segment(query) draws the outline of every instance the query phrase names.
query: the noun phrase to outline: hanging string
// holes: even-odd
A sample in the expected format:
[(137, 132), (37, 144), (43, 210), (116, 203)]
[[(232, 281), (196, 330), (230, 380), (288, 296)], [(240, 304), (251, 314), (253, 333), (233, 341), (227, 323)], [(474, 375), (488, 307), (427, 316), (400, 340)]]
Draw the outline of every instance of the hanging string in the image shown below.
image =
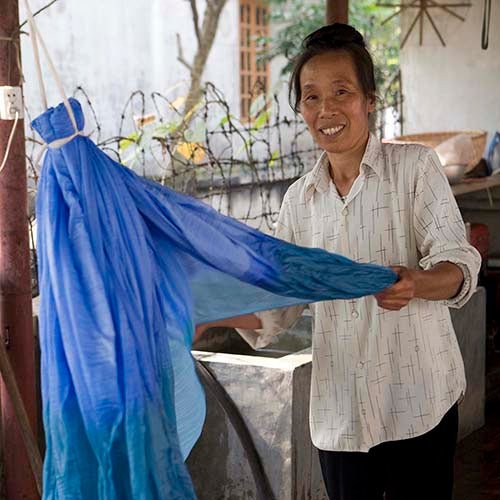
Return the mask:
[(31, 23), (31, 17), (29, 17), (30, 29), (30, 37), (32, 45), (36, 69), (38, 80), (37, 80), (39, 88), (41, 98), (44, 110), (48, 109), (48, 104), (41, 66), (39, 50), (37, 40), (37, 36), (36, 32)]
[(19, 119), (19, 112), (16, 110), (14, 122), (7, 144), (7, 145), (4, 157), (0, 165), (0, 175), (7, 163), (7, 161), (10, 151), (15, 132)]
[[(14, 46), (15, 50), (16, 64), (20, 75), (19, 86), (21, 86), (23, 79), (22, 71), (21, 58), (20, 44), (18, 39), (4, 36), (0, 36), (0, 41), (2, 41), (10, 43)], [(8, 76), (7, 80), (9, 85), (12, 85), (11, 80), (10, 74), (11, 70), (10, 62), (9, 61), (8, 70)], [(9, 59), (10, 57), (10, 46), (9, 48)]]
[[(48, 102), (41, 64), (39, 45), (40, 44), (44, 52), (48, 62), (50, 70), (53, 76), (72, 124), (75, 131), (71, 136), (57, 140), (49, 144), (44, 144), (40, 153), (34, 165), (37, 166), (47, 148), (58, 148), (69, 142), (77, 136), (84, 135), (78, 128), (75, 115), (64, 90), (63, 84), (44, 41), (39, 31), (29, 4), (28, 0), (23, 0), (28, 19), (34, 56), (39, 89), (44, 110), (48, 109)], [(16, 111), (14, 122), (7, 144), (6, 150), (2, 161), (0, 165), (0, 173), (2, 172), (7, 163), (16, 129), (19, 121), (19, 112)], [(10, 37), (1, 36), (0, 40), (15, 44), (16, 50), (17, 63), (21, 73), (20, 51), (18, 43), (14, 38)]]
[[(15, 133), (19, 120), (20, 110), (16, 110), (15, 115), (13, 126), (9, 135), (5, 152), (3, 159), (0, 163), (0, 175), (7, 164), (7, 162), (10, 152)], [(12, 37), (0, 36), (0, 41), (2, 41), (13, 44), (15, 48), (16, 57), (16, 61), (19, 71), (21, 81), (22, 83), (22, 75), (20, 55), (20, 47), (18, 41)], [(9, 73), (8, 82), (10, 85), (10, 62), (9, 65)]]
[(34, 168), (36, 170), (44, 153), (47, 149), (58, 149), (65, 145), (78, 136), (89, 137), (81, 131), (77, 131), (70, 136), (58, 139), (50, 143), (44, 143), (42, 147), (33, 164)]
[(37, 70), (37, 74), (43, 102), (46, 110), (48, 107), (46, 95), (43, 79), (38, 47), (38, 42), (45, 54), (50, 70), (55, 81), (75, 131), (78, 135), (79, 132), (75, 116), (65, 92), (63, 85), (46, 45), (38, 29), (32, 12), (30, 8), (28, 0), (23, 0), (29, 23)]

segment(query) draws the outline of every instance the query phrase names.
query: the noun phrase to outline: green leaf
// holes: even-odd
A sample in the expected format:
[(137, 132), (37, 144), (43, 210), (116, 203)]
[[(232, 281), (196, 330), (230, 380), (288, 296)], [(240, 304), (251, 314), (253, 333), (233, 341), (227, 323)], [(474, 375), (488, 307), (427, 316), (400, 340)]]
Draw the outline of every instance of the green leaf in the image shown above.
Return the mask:
[(239, 149), (235, 152), (235, 156), (237, 156), (245, 149), (252, 145), (253, 143), (252, 139), (248, 138), (248, 140), (247, 138)]
[(250, 107), (249, 114), (252, 117), (257, 115), (264, 108), (266, 104), (266, 100), (264, 95), (262, 94), (261, 94), (255, 98), (252, 103)]
[(153, 138), (165, 138), (169, 135), (175, 132), (181, 123), (181, 119), (166, 123), (159, 125), (154, 129), (153, 134)]
[(138, 143), (140, 139), (140, 133), (138, 132), (133, 132), (125, 138), (121, 139), (119, 142), (119, 150), (120, 154), (132, 145)]
[(233, 117), (230, 115), (225, 115), (221, 120), (219, 124), (222, 127), (229, 122), (229, 119)]
[(276, 150), (274, 152), (273, 150), (269, 163), (269, 167), (273, 167), (277, 158), (279, 157), (279, 152), (280, 151)]
[(268, 110), (262, 110), (256, 119), (253, 124), (253, 130), (257, 131), (258, 130), (267, 123), (268, 120), (270, 115), (269, 114)]

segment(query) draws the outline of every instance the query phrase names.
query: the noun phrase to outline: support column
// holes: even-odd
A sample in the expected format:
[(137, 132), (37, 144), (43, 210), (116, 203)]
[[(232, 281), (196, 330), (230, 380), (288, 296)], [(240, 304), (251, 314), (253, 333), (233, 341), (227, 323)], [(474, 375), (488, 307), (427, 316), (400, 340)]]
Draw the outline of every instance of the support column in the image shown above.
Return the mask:
[(329, 24), (336, 22), (348, 24), (348, 6), (349, 0), (326, 0), (326, 23)]
[[(34, 342), (32, 326), (31, 281), (27, 214), (27, 186), (25, 153), (24, 120), (19, 120), (6, 167), (0, 174), (0, 340), (7, 345), (9, 356), (32, 428), (36, 433), (37, 425)], [(0, 434), (4, 468), (2, 480), (5, 498), (12, 500), (30, 500), (39, 498), (31, 469), (10, 398), (0, 376), (0, 399), (1, 409)], [(0, 85), (19, 86), (21, 81), (18, 55), (19, 39), (19, 19), (18, 0), (0, 0), (0, 37), (15, 37), (14, 43), (0, 40)], [(0, 161), (3, 157), (14, 121), (0, 120)]]

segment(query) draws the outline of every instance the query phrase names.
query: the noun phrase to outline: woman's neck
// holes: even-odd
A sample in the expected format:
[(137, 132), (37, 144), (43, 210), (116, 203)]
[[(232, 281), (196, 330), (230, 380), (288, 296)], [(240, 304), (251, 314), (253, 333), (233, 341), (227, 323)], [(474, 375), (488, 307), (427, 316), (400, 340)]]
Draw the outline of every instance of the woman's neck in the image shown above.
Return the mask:
[(361, 161), (363, 157), (368, 141), (368, 137), (360, 143), (359, 147), (344, 153), (339, 154), (327, 152), (330, 165), (330, 175), (338, 190), (341, 195), (346, 194), (349, 190), (352, 184), (359, 174)]

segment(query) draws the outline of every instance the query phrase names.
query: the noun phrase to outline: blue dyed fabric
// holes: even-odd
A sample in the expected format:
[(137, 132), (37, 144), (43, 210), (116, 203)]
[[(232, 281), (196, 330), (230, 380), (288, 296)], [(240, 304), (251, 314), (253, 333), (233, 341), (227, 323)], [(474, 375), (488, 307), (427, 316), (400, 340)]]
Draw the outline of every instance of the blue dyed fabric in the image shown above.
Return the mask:
[[(335, 298), (352, 298), (375, 293), (393, 283), (396, 277), (391, 270), (373, 265), (359, 264), (322, 250), (301, 248), (263, 234), (217, 212), (205, 204), (140, 177), (108, 157), (86, 137), (78, 136), (59, 149), (49, 149), (44, 159), (37, 199), (38, 247), (41, 297), (40, 314), (40, 335), (42, 355), (43, 414), (47, 448), (44, 466), (44, 499), (135, 500), (196, 498), (184, 461), (199, 436), (205, 416), (204, 394), (196, 375), (190, 350), (195, 324), (271, 308)], [(63, 104), (42, 114), (32, 124), (46, 143), (72, 135), (74, 131)], [(83, 130), (84, 120), (79, 102), (71, 100), (79, 128)]]

